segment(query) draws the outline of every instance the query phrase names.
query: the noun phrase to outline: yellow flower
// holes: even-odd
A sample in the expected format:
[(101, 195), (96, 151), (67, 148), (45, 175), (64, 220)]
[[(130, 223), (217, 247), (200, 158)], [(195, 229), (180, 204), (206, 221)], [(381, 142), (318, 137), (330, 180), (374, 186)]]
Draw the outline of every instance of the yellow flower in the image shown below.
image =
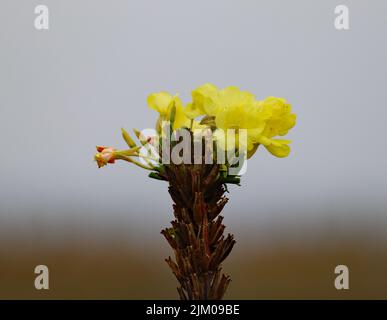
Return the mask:
[[(216, 126), (214, 134), (215, 138), (221, 145), (225, 145), (227, 149), (232, 146), (227, 141), (227, 129), (236, 129), (235, 145), (238, 147), (238, 129), (247, 129), (247, 149), (249, 158), (254, 154), (260, 144), (264, 145), (269, 152), (278, 157), (285, 157), (290, 153), (289, 140), (275, 139), (276, 136), (283, 136), (295, 125), (296, 115), (291, 113), (291, 106), (284, 98), (268, 97), (262, 101), (257, 101), (253, 94), (246, 91), (242, 91), (236, 87), (229, 87), (219, 90), (212, 84), (207, 83), (192, 91), (192, 103), (188, 103), (184, 111), (186, 116), (191, 119), (195, 118), (202, 115), (210, 116), (207, 123), (211, 123)], [(222, 128), (224, 132), (217, 130)]]
[(171, 117), (171, 112), (174, 105), (176, 109), (173, 127), (174, 130), (185, 126), (189, 128), (190, 121), (185, 115), (181, 100), (177, 95), (173, 96), (167, 92), (160, 92), (158, 93), (154, 93), (148, 96), (147, 103), (148, 101), (148, 106), (156, 111), (160, 114), (160, 119), (159, 117), (158, 124), (162, 121), (169, 121)]
[(271, 113), (270, 118), (267, 123), (265, 130), (263, 134), (268, 137), (271, 137), (279, 135), (282, 136), (286, 134), (295, 124), (296, 120), (296, 115), (291, 113), (291, 106), (285, 99), (281, 98), (272, 97), (268, 97), (262, 101), (264, 108), (270, 109)]
[(192, 91), (192, 103), (187, 104), (185, 109), (185, 113), (188, 118), (193, 119), (198, 116), (206, 114), (207, 115), (214, 116), (217, 110), (217, 106), (214, 101), (215, 97), (219, 90), (213, 84), (207, 83)]
[(261, 107), (271, 114), (267, 122), (265, 128), (257, 141), (261, 144), (265, 146), (270, 153), (278, 157), (284, 157), (288, 156), (290, 152), (290, 148), (288, 145), (291, 141), (280, 139), (271, 139), (276, 136), (282, 136), (288, 133), (289, 130), (295, 125), (296, 119), (296, 115), (291, 113), (291, 106), (284, 98), (268, 97), (260, 102)]
[[(255, 99), (254, 95), (246, 91), (240, 91), (240, 89), (236, 87), (228, 87), (220, 91), (219, 91), (215, 99), (215, 103), (217, 106), (217, 111), (215, 119), (216, 127), (224, 130), (235, 129), (237, 133), (239, 129), (246, 129), (247, 133), (247, 151), (252, 150), (257, 142), (261, 134), (265, 128), (266, 122), (270, 115), (270, 112), (265, 109), (260, 107), (259, 103)], [(238, 142), (238, 137), (235, 138)]]

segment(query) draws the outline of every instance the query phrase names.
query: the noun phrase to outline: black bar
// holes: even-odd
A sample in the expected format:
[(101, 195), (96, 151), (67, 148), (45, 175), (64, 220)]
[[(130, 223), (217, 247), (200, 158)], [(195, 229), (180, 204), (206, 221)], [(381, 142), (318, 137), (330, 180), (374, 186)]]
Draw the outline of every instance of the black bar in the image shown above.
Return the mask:
[(109, 319), (145, 319), (149, 320), (166, 319), (223, 319), (227, 320), (250, 319), (271, 319), (280, 316), (314, 319), (320, 317), (338, 318), (338, 316), (347, 318), (350, 314), (354, 313), (358, 316), (364, 315), (366, 319), (371, 319), (372, 314), (384, 314), (387, 309), (387, 301), (357, 300), (293, 300), (227, 300), (210, 302), (206, 301), (186, 301), (160, 300), (32, 300), (2, 300), (0, 304), (0, 310), (14, 316), (21, 314), (33, 315), (42, 318), (56, 319), (58, 316), (76, 318), (83, 316), (88, 318), (95, 315)]

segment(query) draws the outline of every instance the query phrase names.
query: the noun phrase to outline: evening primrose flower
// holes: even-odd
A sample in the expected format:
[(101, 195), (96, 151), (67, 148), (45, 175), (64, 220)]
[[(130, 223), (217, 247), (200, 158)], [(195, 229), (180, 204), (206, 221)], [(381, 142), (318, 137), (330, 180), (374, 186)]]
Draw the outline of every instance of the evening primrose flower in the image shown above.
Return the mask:
[(266, 123), (270, 116), (270, 111), (264, 108), (260, 108), (257, 101), (255, 99), (254, 95), (246, 91), (242, 91), (236, 87), (228, 87), (219, 91), (215, 99), (218, 109), (215, 118), (216, 128), (224, 130), (231, 129), (235, 129), (237, 134), (239, 129), (245, 129), (247, 132), (247, 150), (249, 151), (253, 149), (263, 131), (264, 131)]
[(259, 137), (257, 141), (260, 144), (264, 145), (267, 150), (272, 154), (278, 157), (285, 157), (289, 155), (290, 151), (290, 147), (288, 146), (291, 141), (282, 139), (272, 139), (273, 137), (286, 135), (291, 128), (296, 124), (296, 115), (291, 113), (291, 106), (284, 98), (268, 97), (260, 102), (260, 107), (270, 113), (270, 116), (266, 123), (265, 128)]
[(289, 140), (279, 139), (275, 139), (276, 136), (283, 136), (295, 125), (296, 115), (291, 113), (291, 106), (284, 98), (268, 97), (262, 101), (257, 101), (253, 94), (246, 91), (242, 91), (236, 87), (229, 87), (219, 90), (212, 84), (207, 83), (192, 91), (192, 102), (187, 105), (184, 111), (187, 117), (191, 119), (204, 115), (207, 116), (201, 121), (210, 125), (214, 130), (214, 135), (219, 144), (226, 147), (226, 149), (233, 148), (234, 144), (228, 142), (224, 133), (219, 130), (236, 129), (236, 144), (238, 144), (238, 130), (243, 129), (247, 129), (247, 140), (246, 145), (249, 159), (255, 153), (259, 145), (264, 145), (267, 150), (272, 154), (278, 157), (285, 157), (290, 153)]
[[(142, 137), (139, 131), (133, 130), (140, 143), (139, 148), (126, 131), (122, 128), (122, 135), (130, 150), (119, 150), (109, 147), (97, 147), (98, 152), (94, 158), (100, 168), (118, 159), (128, 161), (147, 169), (152, 170), (159, 165), (156, 158), (150, 151), (153, 147), (158, 154), (163, 137), (170, 138), (171, 134), (169, 130), (172, 126), (172, 130), (185, 129), (190, 130), (191, 134), (201, 135), (211, 133), (217, 150), (230, 151), (234, 150), (242, 155), (247, 150), (247, 159), (254, 155), (261, 144), (273, 155), (279, 157), (286, 157), (290, 154), (289, 140), (281, 139), (295, 125), (296, 115), (291, 112), (291, 106), (285, 99), (270, 96), (261, 101), (257, 101), (254, 95), (247, 91), (242, 91), (238, 87), (230, 86), (220, 90), (212, 84), (206, 83), (192, 91), (192, 102), (184, 107), (179, 97), (164, 91), (148, 95), (147, 101), (149, 108), (153, 109), (160, 114), (156, 124), (155, 138), (149, 141), (149, 137)], [(141, 163), (133, 159), (137, 157), (146, 164)], [(146, 152), (138, 152), (142, 146)]]
[(173, 127), (174, 130), (183, 127), (189, 127), (190, 121), (185, 114), (182, 103), (180, 99), (177, 95), (173, 96), (167, 92), (160, 92), (158, 93), (154, 93), (148, 96), (147, 102), (149, 107), (157, 111), (160, 115), (156, 126), (159, 132), (161, 122), (170, 120), (173, 107), (175, 107), (175, 113)]
[(263, 135), (270, 137), (276, 136), (278, 135), (282, 136), (288, 133), (289, 130), (295, 125), (296, 119), (296, 114), (291, 114), (291, 106), (285, 99), (281, 98), (272, 97), (268, 97), (262, 101), (264, 108), (270, 109), (271, 115), (269, 121), (268, 121)]

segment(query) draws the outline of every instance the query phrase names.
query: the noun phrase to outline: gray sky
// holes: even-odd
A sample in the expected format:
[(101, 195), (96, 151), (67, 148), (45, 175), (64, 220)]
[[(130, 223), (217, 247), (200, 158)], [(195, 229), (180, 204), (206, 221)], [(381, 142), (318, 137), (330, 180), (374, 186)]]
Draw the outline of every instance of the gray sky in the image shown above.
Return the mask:
[[(250, 162), (241, 187), (231, 187), (230, 202), (225, 210), (226, 224), (237, 233), (281, 232), (304, 225), (306, 236), (321, 229), (334, 233), (356, 229), (366, 229), (385, 236), (387, 200), (386, 150), (385, 144), (387, 45), (384, 41), (387, 29), (385, 17), (387, 1), (346, 1), (350, 11), (350, 31), (337, 31), (334, 27), (334, 11), (337, 1), (219, 1), (95, 1), (2, 1), (0, 7), (0, 138), (2, 153), (0, 164), (0, 208), (1, 228), (19, 234), (38, 229), (41, 237), (92, 227), (94, 231), (113, 226), (114, 230), (131, 230), (137, 238), (143, 230), (151, 233), (168, 224), (172, 217), (166, 184), (148, 179), (144, 170), (122, 163), (98, 171), (92, 160), (95, 144), (123, 146), (119, 127), (143, 129), (153, 126), (157, 115), (145, 105), (148, 93), (164, 90), (179, 94), (187, 103), (192, 89), (206, 82), (214, 83), (219, 87), (234, 85), (254, 93), (259, 100), (271, 95), (284, 97), (291, 102), (298, 117), (297, 125), (290, 133), (292, 152), (288, 159), (276, 159), (262, 148)], [(39, 31), (34, 28), (34, 6), (47, 3), (50, 13), (50, 31)]]

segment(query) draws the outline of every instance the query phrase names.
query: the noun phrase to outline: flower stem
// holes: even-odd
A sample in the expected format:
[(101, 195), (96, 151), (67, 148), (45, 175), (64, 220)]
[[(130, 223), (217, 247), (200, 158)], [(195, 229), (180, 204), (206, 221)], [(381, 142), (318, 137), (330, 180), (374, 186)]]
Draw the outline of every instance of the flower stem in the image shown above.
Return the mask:
[(178, 165), (170, 164), (165, 167), (164, 178), (169, 181), (169, 192), (174, 202), (174, 212), (175, 220), (171, 222), (173, 227), (162, 230), (162, 233), (174, 250), (175, 262), (170, 256), (166, 261), (179, 282), (178, 292), (181, 300), (215, 300), (222, 299), (231, 280), (222, 273), (221, 264), (231, 251), (235, 242), (233, 236), (229, 234), (225, 238), (223, 234), (225, 227), (222, 223), (223, 217), (219, 215), (228, 200), (224, 195), (225, 189), (223, 183), (219, 177), (220, 165), (190, 165), (182, 164)]

